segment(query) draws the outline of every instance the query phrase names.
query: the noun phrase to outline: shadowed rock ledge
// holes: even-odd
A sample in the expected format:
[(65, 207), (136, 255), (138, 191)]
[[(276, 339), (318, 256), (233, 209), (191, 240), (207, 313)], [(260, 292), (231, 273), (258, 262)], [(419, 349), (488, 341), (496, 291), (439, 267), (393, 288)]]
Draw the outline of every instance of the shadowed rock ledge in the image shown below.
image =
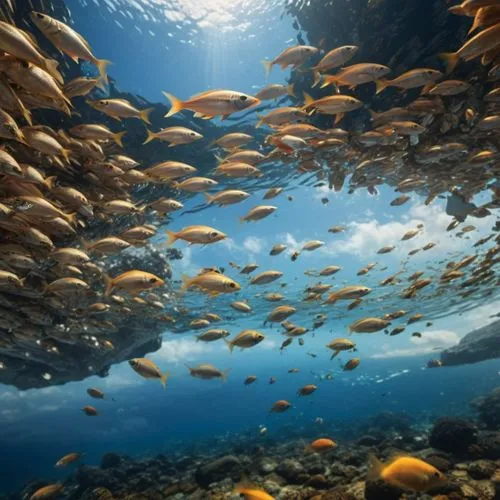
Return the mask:
[(457, 345), (448, 349), (441, 353), (441, 360), (443, 364), (448, 366), (455, 365), (475, 363), (491, 359), (500, 358), (500, 319), (486, 326), (468, 333)]

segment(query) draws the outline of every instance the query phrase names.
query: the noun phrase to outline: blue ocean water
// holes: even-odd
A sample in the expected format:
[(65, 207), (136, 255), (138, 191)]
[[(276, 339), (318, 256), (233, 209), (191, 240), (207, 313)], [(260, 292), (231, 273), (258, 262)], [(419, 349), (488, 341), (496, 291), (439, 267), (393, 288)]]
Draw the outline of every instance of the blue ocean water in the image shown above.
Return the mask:
[[(87, 379), (53, 386), (48, 377), (46, 387), (18, 390), (15, 382), (0, 386), (0, 442), (5, 459), (1, 469), (0, 493), (16, 490), (35, 476), (50, 482), (66, 478), (69, 469), (55, 470), (54, 465), (61, 456), (73, 451), (84, 452), (83, 464), (99, 464), (102, 454), (112, 451), (140, 458), (161, 453), (189, 454), (193, 450), (228, 450), (242, 435), (256, 442), (335, 434), (340, 444), (353, 438), (369, 418), (385, 411), (408, 414), (415, 426), (425, 430), (440, 416), (453, 415), (475, 416), (468, 402), (499, 386), (500, 360), (428, 370), (427, 362), (458, 342), (466, 334), (489, 323), (498, 311), (495, 291), (463, 298), (458, 287), (444, 290), (438, 282), (413, 300), (401, 299), (400, 289), (380, 283), (394, 273), (406, 282), (413, 272), (421, 271), (438, 276), (447, 264), (475, 251), (472, 244), (491, 233), (494, 217), (474, 220), (474, 233), (458, 236), (445, 230), (452, 219), (446, 212), (445, 196), (426, 206), (424, 192), (412, 193), (411, 203), (395, 208), (389, 204), (398, 194), (391, 185), (379, 184), (375, 197), (366, 190), (336, 192), (313, 173), (298, 173), (289, 163), (262, 166), (286, 192), (270, 202), (278, 208), (275, 214), (257, 223), (240, 224), (239, 219), (262, 200), (268, 186), (264, 180), (228, 182), (229, 186), (246, 188), (253, 196), (232, 207), (209, 207), (201, 194), (183, 198), (184, 209), (158, 224), (158, 234), (151, 241), (160, 253), (165, 251), (165, 232), (200, 223), (218, 228), (230, 237), (215, 245), (189, 246), (181, 241), (174, 243), (184, 257), (172, 262), (172, 295), (179, 291), (183, 275), (193, 276), (203, 267), (222, 267), (243, 286), (236, 300), (247, 300), (254, 310), (247, 316), (231, 309), (228, 296), (210, 297), (190, 292), (177, 295), (164, 309), (182, 324), (184, 307), (193, 318), (214, 311), (224, 318), (213, 327), (228, 328), (232, 337), (243, 329), (261, 330), (267, 338), (253, 349), (229, 351), (223, 340), (208, 344), (196, 340), (197, 331), (165, 327), (160, 349), (146, 356), (171, 375), (165, 391), (157, 380), (143, 380), (125, 361), (112, 365), (106, 377), (96, 377), (90, 365)], [(260, 61), (273, 58), (288, 46), (308, 41), (308, 36), (281, 1), (172, 0), (168, 2), (120, 0), (80, 0), (70, 4), (71, 25), (88, 40), (95, 53), (112, 61), (109, 71), (117, 89), (167, 106), (162, 90), (183, 99), (209, 89), (232, 89), (253, 95), (268, 82), (286, 84), (292, 73), (274, 67), (267, 82)], [(304, 301), (304, 288), (320, 282), (339, 288), (357, 283), (372, 287), (374, 297), (350, 312), (343, 301), (331, 305)], [(301, 347), (297, 341), (282, 351), (280, 346), (284, 339), (282, 327), (263, 323), (274, 304), (261, 298), (267, 292), (281, 292), (298, 311), (290, 320), (310, 328)], [(388, 330), (405, 323), (409, 315), (422, 313), (425, 317), (395, 337), (380, 332), (349, 335), (348, 326), (357, 319), (389, 313), (404, 308), (406, 316), (393, 322)], [(258, 261), (260, 271), (275, 269), (284, 273), (280, 281), (261, 287), (253, 286), (228, 263), (235, 262), (240, 266)], [(229, 372), (227, 381), (190, 378), (188, 368), (207, 362)], [(207, 175), (218, 163), (208, 137), (202, 143), (178, 147), (203, 154), (203, 164), (197, 165)], [(342, 353), (332, 361), (326, 344), (338, 336), (355, 340), (357, 352)], [(238, 122), (214, 120), (218, 135), (256, 125), (255, 115)], [(325, 247), (292, 260), (290, 255), (308, 240), (324, 240)], [(343, 269), (331, 279), (310, 275), (329, 265), (339, 265)], [(279, 398), (294, 404), (286, 414), (270, 414), (270, 408)], [(408, 260), (409, 250), (436, 241), (438, 247)], [(421, 223), (425, 229), (414, 240), (401, 242), (402, 234)], [(103, 401), (90, 400), (85, 389), (98, 386), (106, 394)], [(311, 397), (298, 397), (297, 390), (311, 382), (319, 387)], [(178, 159), (177, 148), (157, 147), (165, 161)], [(343, 372), (344, 363), (354, 357), (362, 359), (358, 369)], [(277, 257), (268, 254), (275, 243), (287, 244), (287, 251)], [(100, 413), (95, 419), (85, 415), (81, 408), (92, 403)], [(311, 330), (316, 314), (327, 314), (326, 325)], [(396, 243), (397, 251), (380, 256), (378, 248)], [(336, 224), (346, 226), (345, 234), (330, 234), (327, 229)], [(254, 139), (248, 146), (268, 153), (267, 146)], [(377, 266), (364, 277), (358, 271), (373, 261)], [(188, 126), (194, 123), (190, 113), (184, 113), (179, 122)], [(247, 387), (242, 383), (248, 375), (257, 375), (257, 382)], [(307, 10), (310, 2), (296, 2), (296, 8)], [(478, 205), (488, 197), (483, 192), (474, 199)], [(91, 65), (83, 64), (84, 71), (96, 73)], [(269, 429), (264, 437), (258, 432), (263, 426)], [(388, 63), (390, 55), (381, 55), (381, 62)], [(422, 338), (410, 335), (420, 331)]]

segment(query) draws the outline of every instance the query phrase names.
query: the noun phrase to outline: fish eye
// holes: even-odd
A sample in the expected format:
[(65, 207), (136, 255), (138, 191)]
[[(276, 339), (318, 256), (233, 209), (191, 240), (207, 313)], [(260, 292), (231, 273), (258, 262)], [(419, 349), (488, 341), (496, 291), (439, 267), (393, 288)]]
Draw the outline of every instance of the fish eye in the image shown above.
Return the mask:
[(434, 477), (438, 478), (440, 477), (440, 473), (437, 471), (433, 474), (434, 476)]
[(195, 132), (191, 132), (190, 135), (192, 137), (194, 137), (196, 135)]
[(154, 278), (150, 278), (149, 281), (151, 283), (156, 283), (157, 281), (157, 279), (153, 277)]
[(229, 285), (230, 288), (235, 288), (236, 286), (236, 284), (234, 282), (230, 282)]
[(36, 14), (36, 15), (39, 19), (43, 19), (45, 16), (43, 14), (39, 13)]
[(247, 100), (247, 96), (243, 95), (242, 95), (238, 98), (242, 101), (246, 101)]
[(212, 232), (209, 234), (210, 238), (216, 238), (218, 235), (218, 233), (216, 232)]

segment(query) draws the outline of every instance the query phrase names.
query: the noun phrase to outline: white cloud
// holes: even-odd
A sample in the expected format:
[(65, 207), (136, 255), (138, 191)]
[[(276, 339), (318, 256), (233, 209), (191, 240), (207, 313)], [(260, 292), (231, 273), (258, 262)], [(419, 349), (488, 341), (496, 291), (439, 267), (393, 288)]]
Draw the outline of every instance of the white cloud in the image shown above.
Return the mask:
[[(406, 256), (410, 250), (420, 247), (431, 241), (437, 244), (436, 248), (431, 251), (442, 253), (464, 249), (471, 244), (465, 239), (456, 237), (455, 233), (460, 229), (447, 233), (446, 228), (453, 219), (446, 214), (442, 205), (436, 204), (428, 206), (419, 203), (412, 206), (406, 215), (402, 216), (400, 221), (393, 221), (382, 223), (375, 219), (364, 222), (353, 222), (349, 224), (348, 236), (344, 239), (335, 241), (323, 247), (321, 251), (330, 255), (343, 254), (353, 254), (363, 258), (373, 256), (379, 248), (393, 244), (396, 248), (390, 255), (399, 258)], [(491, 222), (487, 218), (467, 221), (477, 228), (475, 235), (481, 234), (483, 230), (489, 229)], [(415, 237), (406, 241), (401, 241), (401, 237), (408, 231), (417, 228), (418, 224), (423, 224), (423, 230)], [(413, 259), (421, 258), (426, 253), (418, 253)]]
[(391, 349), (389, 344), (384, 344), (382, 352), (376, 353), (369, 357), (375, 359), (381, 359), (401, 357), (410, 357), (433, 353), (437, 351), (445, 349), (458, 343), (460, 339), (459, 335), (453, 331), (445, 330), (436, 330), (423, 333), (421, 338), (411, 336), (410, 341), (413, 345), (412, 347), (397, 349)]
[(191, 339), (176, 339), (172, 340), (165, 340), (162, 344), (161, 349), (151, 355), (155, 362), (161, 363), (163, 362), (177, 364), (195, 360), (202, 354), (212, 351), (213, 347), (202, 342), (197, 342)]
[(254, 254), (258, 254), (262, 253), (263, 250), (265, 245), (265, 240), (261, 238), (252, 236), (246, 237), (243, 243), (243, 246), (249, 253)]

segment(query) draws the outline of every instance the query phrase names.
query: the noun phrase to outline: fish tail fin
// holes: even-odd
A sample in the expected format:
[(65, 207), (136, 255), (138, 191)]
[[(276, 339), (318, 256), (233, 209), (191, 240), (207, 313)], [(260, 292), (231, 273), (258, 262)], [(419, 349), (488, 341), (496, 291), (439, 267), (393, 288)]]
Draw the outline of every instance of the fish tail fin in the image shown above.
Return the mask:
[(68, 149), (63, 148), (61, 151), (61, 154), (64, 158), (67, 163), (70, 163), (70, 155), (72, 151)]
[(466, 13), (462, 6), (459, 4), (449, 8), (448, 11), (456, 15), (466, 15)]
[(448, 74), (452, 72), (455, 68), (459, 60), (459, 57), (457, 53), (443, 53), (439, 54), (439, 56), (444, 62), (446, 69), (446, 74)]
[(227, 382), (229, 371), (230, 373), (230, 369), (225, 369), (221, 374), (221, 378), (223, 382)]
[(53, 77), (62, 85), (64, 84), (64, 80), (61, 74), (57, 68), (59, 68), (58, 67), (59, 62), (53, 59), (45, 59), (45, 70)]
[(168, 237), (167, 241), (165, 244), (165, 246), (169, 246), (173, 244), (177, 239), (177, 235), (174, 231), (168, 230), (166, 230), (166, 233)]
[(244, 216), (243, 217), (239, 217), (239, 221), (241, 225), (242, 224), (245, 223), (246, 219)]
[(163, 93), (171, 103), (171, 107), (167, 114), (166, 113), (165, 117), (169, 117), (179, 112), (184, 109), (184, 103), (180, 100), (171, 94), (166, 92), (163, 92)]
[(367, 474), (367, 481), (375, 481), (380, 477), (384, 467), (384, 465), (379, 461), (375, 455), (371, 454), (370, 456), (369, 454), (369, 468)]
[(82, 237), (81, 239), (80, 237), (80, 243), (84, 249), (85, 251), (89, 251), (91, 247), (91, 243)]
[(326, 77), (320, 87), (320, 88), (324, 88), (330, 85), (337, 85), (337, 81), (333, 76), (329, 76), (327, 77)]
[(185, 275), (182, 275), (182, 280), (181, 291), (183, 291), (187, 290), (190, 286), (192, 282), (192, 280), (189, 276)]
[(213, 203), (212, 202), (215, 197), (216, 196), (209, 195), (209, 194), (205, 192), (204, 195), (207, 201), (207, 204)]
[(313, 70), (313, 82), (312, 87), (316, 87), (319, 84), (321, 79), (321, 75), (319, 71), (315, 70)]
[(73, 226), (76, 226), (78, 221), (77, 217), (78, 215), (75, 211), (74, 213), (68, 214), (67, 213), (65, 217), (67, 221), (67, 222)]
[(45, 184), (49, 190), (52, 190), (54, 186), (57, 179), (57, 176), (50, 176), (45, 179)]
[(141, 120), (147, 124), (151, 125), (151, 123), (149, 117), (150, 113), (154, 110), (154, 107), (150, 107), (152, 108), (147, 108), (140, 111), (139, 116)]
[(264, 120), (262, 116), (258, 114), (256, 114), (256, 115), (258, 119), (258, 121), (256, 125), (256, 128), (260, 128), (264, 123)]
[(307, 93), (305, 92), (303, 92), (304, 102), (304, 107), (308, 107), (314, 102), (314, 98)]
[(147, 144), (152, 141), (156, 138), (156, 133), (151, 131), (152, 130), (147, 129), (147, 137), (145, 141), (144, 140), (143, 145)]
[(265, 76), (266, 80), (267, 80), (270, 74), (272, 67), (273, 64), (272, 61), (266, 60), (262, 60), (261, 62), (264, 68), (265, 72)]
[(123, 144), (122, 139), (127, 133), (127, 131), (124, 131), (120, 132), (113, 134), (113, 139), (118, 146), (123, 147)]
[(374, 121), (378, 118), (379, 114), (379, 113), (376, 112), (371, 109), (367, 110), (369, 111), (370, 115), (372, 121)]
[(112, 279), (105, 273), (103, 273), (103, 277), (105, 285), (105, 289), (104, 294), (107, 298), (110, 295), (113, 289), (114, 284)]
[(376, 95), (380, 94), (383, 90), (389, 86), (389, 84), (388, 80), (381, 79), (375, 81), (376, 87)]
[(474, 21), (470, 29), (467, 34), (468, 35), (472, 34), (476, 29), (480, 26), (481, 18), (484, 12), (484, 8), (480, 8), (476, 13), (475, 18), (474, 16)]
[(22, 111), (21, 109), (22, 115), (27, 123), (31, 126), (32, 124), (32, 116), (30, 111), (23, 106)]
[(99, 77), (97, 86), (103, 90), (105, 90), (104, 86), (108, 84), (107, 70), (107, 66), (111, 64), (112, 64), (110, 60), (100, 59), (102, 60), (97, 59), (95, 62), (96, 65), (99, 73)]
[(160, 381), (164, 389), (166, 389), (167, 382), (170, 376), (171, 375), (167, 372), (166, 372), (160, 377)]
[(226, 344), (228, 347), (230, 353), (232, 353), (234, 348), (234, 344), (227, 340), (228, 339), (223, 339)]
[(296, 97), (295, 93), (294, 92), (294, 86), (292, 82), (291, 84), (287, 85), (287, 89), (288, 95), (292, 97)]

